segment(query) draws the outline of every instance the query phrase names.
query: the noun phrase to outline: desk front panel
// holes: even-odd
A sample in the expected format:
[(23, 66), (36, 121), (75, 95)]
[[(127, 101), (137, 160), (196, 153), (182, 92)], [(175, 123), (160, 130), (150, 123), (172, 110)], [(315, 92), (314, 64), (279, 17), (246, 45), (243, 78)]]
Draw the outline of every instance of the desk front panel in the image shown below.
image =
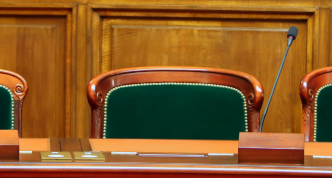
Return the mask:
[[(237, 141), (217, 141), (195, 140), (157, 140), (101, 139), (97, 141), (94, 139), (72, 139), (29, 139), (20, 140), (20, 160), (3, 162), (0, 165), (0, 175), (3, 177), (17, 177), (21, 176), (28, 177), (121, 177), (281, 177), (332, 176), (332, 159), (326, 158), (315, 158), (311, 155), (306, 155), (304, 165), (285, 164), (281, 165), (273, 164), (264, 165), (248, 164), (238, 164), (237, 157), (237, 148), (233, 145), (237, 145)], [(106, 160), (102, 162), (95, 162), (91, 161), (83, 162), (78, 162), (73, 159), (68, 162), (42, 162), (40, 155), (40, 151), (70, 151), (72, 155), (72, 151), (91, 151), (102, 148), (107, 148), (107, 145), (111, 145), (107, 151), (103, 151)], [(314, 143), (306, 143), (306, 147), (311, 146), (311, 152), (305, 154), (314, 154), (319, 153), (321, 148), (330, 145), (320, 143), (319, 148)], [(137, 154), (119, 154), (119, 151), (127, 152), (131, 148), (134, 152), (137, 147)], [(97, 146), (96, 142), (104, 142), (104, 145)], [(194, 146), (200, 145), (200, 150)], [(118, 144), (120, 141), (127, 144)]]

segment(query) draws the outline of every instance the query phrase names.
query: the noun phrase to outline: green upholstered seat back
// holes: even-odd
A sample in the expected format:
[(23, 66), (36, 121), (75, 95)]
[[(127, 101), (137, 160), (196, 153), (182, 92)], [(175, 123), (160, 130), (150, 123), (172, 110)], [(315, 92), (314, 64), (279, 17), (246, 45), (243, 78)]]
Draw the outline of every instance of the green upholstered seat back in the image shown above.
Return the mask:
[(162, 139), (210, 139), (237, 140), (240, 132), (248, 131), (247, 123), (245, 98), (241, 91), (234, 88), (220, 85), (216, 85), (188, 83), (148, 83), (144, 84), (125, 85), (115, 88), (108, 92), (105, 102), (104, 129), (103, 138), (139, 138)]
[(6, 87), (2, 85), (0, 85), (0, 129), (14, 129), (14, 100), (13, 95), (10, 90)]
[(331, 105), (332, 97), (332, 84), (327, 84), (319, 89), (317, 92), (315, 100), (315, 109), (314, 116), (315, 114), (314, 121), (314, 141), (327, 142), (332, 142), (332, 136), (331, 132), (332, 124), (332, 103)]

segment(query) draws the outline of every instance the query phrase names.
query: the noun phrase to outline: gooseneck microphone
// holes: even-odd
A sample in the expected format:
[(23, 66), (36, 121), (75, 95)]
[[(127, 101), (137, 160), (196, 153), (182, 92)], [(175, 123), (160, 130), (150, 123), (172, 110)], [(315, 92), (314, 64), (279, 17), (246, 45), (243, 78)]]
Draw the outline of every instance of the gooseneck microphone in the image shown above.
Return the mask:
[(267, 112), (273, 95), (275, 89), (280, 75), (286, 58), (288, 51), (293, 41), (294, 40), (296, 39), (298, 32), (298, 28), (294, 26), (293, 26), (291, 27), (290, 27), (287, 35), (288, 39), (287, 48), (283, 59), (278, 73), (273, 87), (268, 101), (264, 112), (262, 117), (260, 125), (259, 132), (262, 132), (262, 129)]

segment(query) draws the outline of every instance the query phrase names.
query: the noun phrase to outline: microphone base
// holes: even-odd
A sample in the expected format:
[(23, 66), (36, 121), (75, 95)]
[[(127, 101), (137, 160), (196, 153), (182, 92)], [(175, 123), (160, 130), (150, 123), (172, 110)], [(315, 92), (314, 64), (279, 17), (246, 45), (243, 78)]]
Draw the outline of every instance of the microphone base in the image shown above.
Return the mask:
[(304, 134), (284, 133), (269, 133), (247, 132), (241, 132), (239, 136), (238, 159), (238, 163), (244, 163), (267, 164), (304, 164)]

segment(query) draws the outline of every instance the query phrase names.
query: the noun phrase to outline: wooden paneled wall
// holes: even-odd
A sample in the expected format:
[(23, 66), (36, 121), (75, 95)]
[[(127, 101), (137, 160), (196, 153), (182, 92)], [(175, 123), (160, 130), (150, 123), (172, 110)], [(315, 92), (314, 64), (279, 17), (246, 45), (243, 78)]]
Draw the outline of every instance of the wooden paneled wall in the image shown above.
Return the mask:
[(299, 94), (300, 79), (308, 72), (332, 64), (332, 0), (209, 0), (42, 0), (1, 0), (0, 5), (0, 68), (17, 72), (25, 78), (29, 86), (29, 91), (23, 106), (23, 137), (90, 137), (90, 111), (86, 96), (86, 87), (92, 77), (107, 70), (139, 66), (169, 65), (178, 66), (199, 66), (231, 69), (246, 72), (258, 78), (263, 85), (265, 94), (264, 109), (285, 51), (287, 42), (286, 34), (289, 26), (298, 26), (299, 33), (290, 50), (265, 122), (263, 132), (301, 132), (301, 104)]

